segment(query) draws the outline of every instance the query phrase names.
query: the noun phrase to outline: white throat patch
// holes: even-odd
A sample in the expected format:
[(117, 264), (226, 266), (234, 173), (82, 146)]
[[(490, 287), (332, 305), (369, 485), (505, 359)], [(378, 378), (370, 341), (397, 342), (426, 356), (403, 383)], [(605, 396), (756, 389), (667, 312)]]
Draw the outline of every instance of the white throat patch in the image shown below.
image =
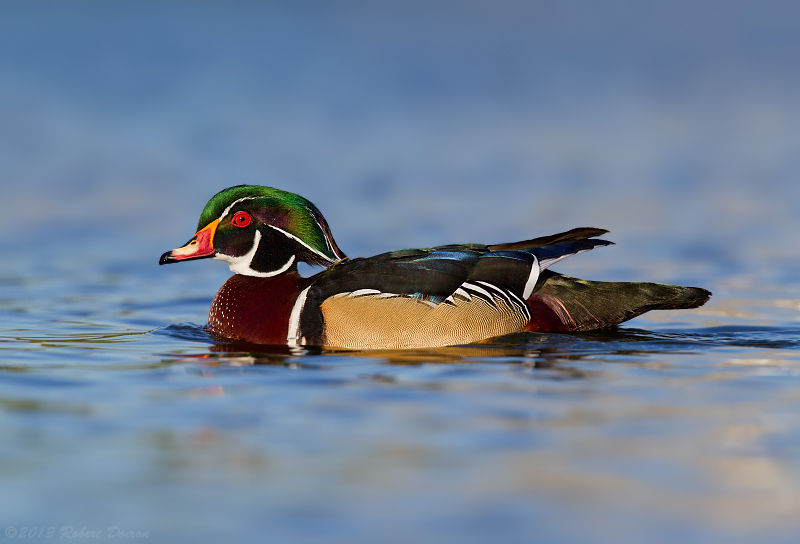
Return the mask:
[(283, 266), (276, 270), (268, 272), (261, 272), (254, 270), (251, 266), (252, 261), (258, 249), (262, 234), (256, 229), (252, 248), (244, 255), (235, 257), (218, 253), (213, 258), (219, 260), (226, 262), (232, 272), (243, 275), (259, 277), (272, 277), (280, 274), (286, 271), (291, 267), (295, 260), (295, 255), (292, 255), (289, 259)]

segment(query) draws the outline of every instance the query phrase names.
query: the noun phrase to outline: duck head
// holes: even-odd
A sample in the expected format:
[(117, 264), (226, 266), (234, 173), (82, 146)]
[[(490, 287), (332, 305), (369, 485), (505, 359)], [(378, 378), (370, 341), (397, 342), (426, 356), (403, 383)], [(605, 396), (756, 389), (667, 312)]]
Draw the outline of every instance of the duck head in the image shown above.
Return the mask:
[(269, 187), (240, 185), (222, 190), (211, 198), (202, 211), (196, 232), (190, 241), (181, 247), (164, 253), (159, 260), (159, 264), (206, 258), (214, 258), (226, 262), (233, 273), (261, 277), (269, 277), (296, 270), (298, 261), (324, 267), (346, 257), (335, 243), (325, 219), (313, 203), (298, 195)]

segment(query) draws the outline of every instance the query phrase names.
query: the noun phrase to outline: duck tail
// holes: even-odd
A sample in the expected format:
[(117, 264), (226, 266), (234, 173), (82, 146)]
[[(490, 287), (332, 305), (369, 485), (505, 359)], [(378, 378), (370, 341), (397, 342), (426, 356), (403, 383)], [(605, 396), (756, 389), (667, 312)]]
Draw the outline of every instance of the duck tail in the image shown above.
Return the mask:
[(545, 236), (518, 242), (489, 245), (488, 249), (492, 251), (507, 251), (531, 249), (567, 242), (572, 242), (585, 240), (608, 233), (605, 229), (581, 227), (572, 229), (568, 231), (552, 235)]
[(688, 309), (700, 307), (710, 298), (711, 292), (702, 288), (639, 282), (613, 282), (587, 281), (559, 274), (548, 270), (541, 274), (532, 295), (526, 300), (533, 316), (525, 330), (537, 332), (555, 332), (586, 331), (615, 326), (651, 310)]

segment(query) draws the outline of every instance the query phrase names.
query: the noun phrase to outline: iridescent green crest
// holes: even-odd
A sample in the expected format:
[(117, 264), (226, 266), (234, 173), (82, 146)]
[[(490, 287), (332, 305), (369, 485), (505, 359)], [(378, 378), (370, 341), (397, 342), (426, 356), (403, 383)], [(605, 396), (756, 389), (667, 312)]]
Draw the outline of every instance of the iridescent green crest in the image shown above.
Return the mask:
[(202, 211), (197, 227), (198, 231), (236, 207), (241, 203), (251, 210), (254, 216), (263, 222), (284, 231), (297, 239), (328, 262), (333, 262), (345, 257), (334, 241), (326, 221), (314, 204), (297, 194), (269, 187), (250, 185), (239, 185), (222, 190), (211, 198)]

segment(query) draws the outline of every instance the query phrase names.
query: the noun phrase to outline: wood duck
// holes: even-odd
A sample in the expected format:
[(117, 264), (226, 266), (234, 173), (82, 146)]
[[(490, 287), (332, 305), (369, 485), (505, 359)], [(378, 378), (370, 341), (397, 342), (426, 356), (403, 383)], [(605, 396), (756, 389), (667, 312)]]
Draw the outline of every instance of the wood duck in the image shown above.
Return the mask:
[[(653, 309), (684, 309), (702, 306), (712, 294), (706, 289), (649, 283), (585, 281), (548, 271), (548, 267), (565, 258), (612, 242), (595, 238), (609, 231), (585, 227), (516, 243), (451, 245), (394, 251), (367, 258), (350, 259), (339, 249), (322, 214), (312, 203), (299, 195), (269, 187), (241, 185), (225, 189), (213, 196), (202, 211), (195, 235), (183, 246), (162, 254), (159, 264), (213, 257), (227, 263), (234, 274), (217, 292), (209, 312), (209, 328), (213, 333), (231, 339), (259, 344), (310, 345), (358, 349), (385, 349), (431, 347), (471, 343), (519, 331), (548, 332), (584, 331), (614, 326)], [(302, 277), (296, 268), (299, 262), (327, 267), (312, 277)]]

